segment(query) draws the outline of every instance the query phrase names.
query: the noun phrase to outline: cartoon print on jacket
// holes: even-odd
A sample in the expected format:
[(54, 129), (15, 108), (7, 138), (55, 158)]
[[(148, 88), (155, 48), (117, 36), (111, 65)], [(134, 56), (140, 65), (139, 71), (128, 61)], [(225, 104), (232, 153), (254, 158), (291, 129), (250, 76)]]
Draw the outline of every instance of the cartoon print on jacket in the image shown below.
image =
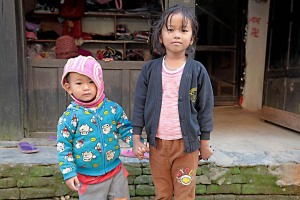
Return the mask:
[(92, 155), (94, 154), (90, 151), (86, 151), (82, 153), (83, 161), (88, 162), (89, 162), (94, 158), (96, 158), (96, 155)]
[(88, 115), (91, 114), (89, 110), (87, 109), (85, 109), (84, 112), (84, 114)]
[(75, 113), (72, 119), (71, 124), (75, 127), (76, 127), (78, 122), (78, 117), (77, 119), (76, 115)]
[(118, 139), (120, 135), (120, 134), (116, 132), (113, 132), (115, 140), (116, 139)]
[(102, 126), (102, 130), (104, 134), (106, 134), (110, 133), (110, 131), (112, 127), (110, 124), (105, 124)]
[(58, 142), (57, 145), (57, 151), (59, 152), (63, 152), (65, 149), (64, 143), (60, 142)]
[(106, 152), (106, 159), (109, 161), (113, 159), (115, 154), (115, 151), (110, 150)]
[(116, 114), (116, 108), (118, 107), (114, 106), (109, 107), (111, 108), (111, 112), (112, 114)]
[(70, 135), (69, 131), (68, 130), (66, 126), (61, 132), (64, 138), (68, 138)]
[(79, 149), (84, 146), (84, 140), (78, 140), (80, 141), (76, 141), (76, 148)]
[[(89, 173), (95, 176), (101, 175), (114, 168), (122, 162), (119, 158), (120, 152), (119, 139), (120, 139), (127, 143), (132, 147), (133, 143), (132, 138), (132, 126), (121, 106), (114, 102), (105, 99), (101, 105), (95, 109), (91, 109), (80, 106), (74, 102), (70, 104), (59, 120), (57, 131), (57, 145), (58, 157), (60, 165), (60, 169), (63, 173), (64, 179), (66, 180), (72, 177), (76, 176), (76, 172), (85, 174)], [(98, 171), (94, 171), (96, 167)]]
[(99, 141), (95, 147), (96, 150), (100, 153), (102, 153), (101, 143)]
[(97, 125), (96, 119), (95, 116), (92, 116), (91, 121), (93, 124)]
[(58, 125), (64, 124), (62, 123), (65, 122), (66, 119), (62, 117), (60, 117), (58, 123)]
[(70, 167), (63, 169), (62, 172), (64, 174), (68, 173), (72, 171), (72, 168)]
[(119, 121), (117, 124), (117, 129), (121, 128), (120, 127), (124, 125), (125, 124), (123, 124)]
[(69, 151), (67, 155), (66, 157), (65, 155), (65, 159), (69, 162), (73, 162), (74, 160), (72, 153)]
[(123, 140), (125, 143), (129, 143), (131, 141), (131, 137), (127, 137)]
[(81, 134), (82, 135), (88, 135), (89, 133), (90, 132), (94, 130), (91, 128), (90, 127), (88, 124), (85, 124), (79, 127), (79, 131)]
[(128, 120), (128, 118), (125, 112), (123, 110), (123, 113), (121, 117), (122, 118), (125, 120)]

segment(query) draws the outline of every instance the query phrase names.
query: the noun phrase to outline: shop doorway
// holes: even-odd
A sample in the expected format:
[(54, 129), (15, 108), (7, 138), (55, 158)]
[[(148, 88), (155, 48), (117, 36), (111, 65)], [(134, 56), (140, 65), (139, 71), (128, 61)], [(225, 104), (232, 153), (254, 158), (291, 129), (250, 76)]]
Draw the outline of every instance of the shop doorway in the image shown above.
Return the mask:
[(245, 46), (243, 41), (245, 34), (245, 26), (247, 22), (247, 0), (238, 1), (240, 0), (196, 0), (195, 11), (199, 24), (198, 40), (195, 58), (204, 64), (210, 76), (213, 87), (215, 98), (215, 105), (237, 105), (242, 95), (243, 83), (243, 70), (245, 66), (244, 60), (244, 54)]
[(300, 2), (296, 0), (272, 0), (270, 3), (270, 8), (268, 34), (268, 41), (265, 72), (264, 88), (263, 117), (266, 120), (294, 130), (300, 132), (300, 105), (299, 101), (300, 97), (300, 11)]

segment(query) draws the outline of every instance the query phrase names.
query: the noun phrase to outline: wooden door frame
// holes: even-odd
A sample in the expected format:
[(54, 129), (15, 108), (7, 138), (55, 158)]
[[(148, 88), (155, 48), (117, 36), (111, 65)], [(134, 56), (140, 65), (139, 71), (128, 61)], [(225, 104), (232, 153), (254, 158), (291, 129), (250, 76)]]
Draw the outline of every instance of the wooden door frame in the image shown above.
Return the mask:
[[(217, 52), (232, 52), (235, 58), (233, 62), (235, 73), (235, 80), (234, 82), (223, 80), (214, 76), (210, 75), (212, 81), (216, 81), (218, 83), (218, 87), (232, 85), (235, 87), (233, 96), (221, 96), (215, 93), (215, 105), (234, 105), (239, 104), (240, 97), (242, 96), (242, 90), (244, 82), (240, 81), (244, 71), (245, 65), (245, 44), (244, 40), (245, 32), (245, 27), (247, 23), (247, 19), (245, 15), (245, 10), (247, 10), (248, 0), (237, 0), (236, 30), (233, 30), (235, 37), (235, 44), (231, 46), (221, 46), (197, 45), (196, 51)], [(230, 27), (226, 23), (217, 17), (208, 12), (203, 8), (196, 4), (196, 6), (215, 20), (225, 27)]]
[[(280, 13), (275, 13), (276, 9), (275, 8), (275, 0), (270, 2), (270, 14), (269, 18), (268, 41), (265, 70), (264, 89), (264, 95), (262, 111), (262, 118), (267, 121), (271, 122), (290, 129), (300, 132), (300, 113), (298, 113), (287, 106), (288, 104), (290, 105), (288, 98), (289, 85), (294, 82), (299, 88), (300, 82), (300, 67), (290, 67), (289, 59), (290, 57), (291, 29), (293, 25), (293, 18), (291, 12), (294, 0), (290, 0), (290, 7), (285, 9), (291, 14), (291, 16), (287, 16), (288, 22), (285, 23), (288, 27), (283, 31), (288, 31), (287, 38), (282, 38), (281, 37), (282, 41), (286, 41), (287, 48), (286, 52), (281, 52), (281, 54), (276, 56), (281, 56), (285, 58), (280, 63), (277, 59), (275, 65), (281, 66), (279, 68), (272, 66), (272, 49), (275, 48), (270, 46), (273, 45), (273, 31), (276, 30), (275, 24), (276, 24), (274, 20), (280, 18), (284, 14), (281, 6), (277, 7)], [(279, 41), (274, 39), (276, 46)], [(282, 25), (278, 28), (281, 29)], [(292, 99), (290, 95), (290, 100)]]

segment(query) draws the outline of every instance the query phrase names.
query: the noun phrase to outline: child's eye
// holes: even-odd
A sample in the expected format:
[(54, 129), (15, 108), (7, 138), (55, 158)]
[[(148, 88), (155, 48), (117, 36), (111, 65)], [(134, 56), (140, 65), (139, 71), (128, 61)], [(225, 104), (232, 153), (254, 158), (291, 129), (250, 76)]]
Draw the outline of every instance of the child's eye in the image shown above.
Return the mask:
[(188, 32), (188, 30), (184, 29), (183, 28), (182, 32)]
[(74, 84), (78, 85), (81, 85), (81, 82), (77, 82)]
[(89, 83), (93, 83), (95, 82), (91, 80)]
[(174, 29), (167, 28), (168, 33), (169, 32), (172, 32), (173, 30)]

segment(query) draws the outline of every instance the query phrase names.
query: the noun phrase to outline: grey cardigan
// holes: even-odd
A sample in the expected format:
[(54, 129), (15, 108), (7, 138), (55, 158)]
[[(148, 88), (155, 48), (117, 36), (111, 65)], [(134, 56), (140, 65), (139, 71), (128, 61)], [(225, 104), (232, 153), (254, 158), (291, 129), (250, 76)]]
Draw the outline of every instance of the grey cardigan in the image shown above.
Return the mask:
[[(199, 138), (202, 140), (210, 140), (210, 133), (213, 128), (213, 117), (214, 97), (209, 76), (205, 68), (201, 63), (190, 58), (188, 58), (183, 72), (179, 88), (178, 107), (179, 113), (180, 125), (182, 132), (186, 153), (192, 152), (200, 148)], [(144, 126), (147, 135), (147, 139), (150, 145), (156, 147), (155, 140), (159, 120), (162, 101), (162, 63), (163, 57), (146, 62), (142, 69), (137, 82), (134, 99), (134, 105), (132, 117), (133, 134), (141, 135)]]

